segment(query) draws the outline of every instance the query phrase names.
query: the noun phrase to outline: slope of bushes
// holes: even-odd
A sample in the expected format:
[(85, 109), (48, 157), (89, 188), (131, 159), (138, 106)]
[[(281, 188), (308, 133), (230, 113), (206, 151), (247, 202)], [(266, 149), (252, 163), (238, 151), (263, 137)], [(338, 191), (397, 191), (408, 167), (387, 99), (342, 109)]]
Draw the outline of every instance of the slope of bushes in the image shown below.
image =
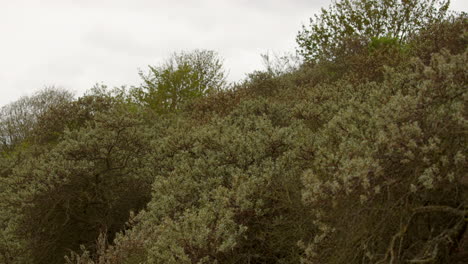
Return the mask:
[(466, 171), (467, 139), (467, 85), (466, 16), (462, 14), (427, 28), (398, 45), (387, 39), (375, 39), (364, 53), (350, 56), (360, 67), (340, 65), (341, 60), (305, 64), (295, 71), (281, 74), (258, 72), (234, 88), (191, 100), (177, 111), (162, 115), (139, 103), (126, 90), (95, 89), (83, 97), (52, 105), (31, 120), (24, 136), (0, 150), (0, 263), (134, 264), (139, 263), (453, 263), (467, 259), (468, 180)]

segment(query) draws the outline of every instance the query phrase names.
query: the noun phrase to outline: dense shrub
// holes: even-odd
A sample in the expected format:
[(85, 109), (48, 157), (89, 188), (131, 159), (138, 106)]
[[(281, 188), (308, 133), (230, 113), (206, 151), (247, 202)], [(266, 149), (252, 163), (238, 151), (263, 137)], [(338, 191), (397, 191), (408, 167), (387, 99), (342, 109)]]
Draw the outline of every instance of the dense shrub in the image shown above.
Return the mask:
[[(466, 73), (467, 53), (454, 56), (444, 53), (433, 57), (430, 67), (426, 67), (419, 61), (414, 62), (413, 68), (401, 73), (390, 73), (382, 85), (366, 84), (351, 93), (339, 93), (347, 99), (335, 109), (333, 116), (315, 135), (314, 146), (316, 153), (313, 168), (304, 174), (304, 200), (310, 203), (316, 212), (316, 223), (321, 229), (315, 240), (307, 249), (307, 258), (310, 263), (388, 263), (430, 259), (446, 263), (448, 254), (455, 244), (442, 238), (447, 237), (453, 239), (463, 231), (466, 201), (466, 186), (461, 184), (464, 177), (465, 156), (467, 143), (462, 131), (466, 131)], [(342, 92), (351, 89), (344, 86)], [(318, 111), (332, 111), (326, 108)]]
[(328, 9), (322, 9), (320, 14), (310, 19), (310, 24), (302, 29), (297, 35), (298, 53), (303, 56), (306, 61), (333, 61), (337, 58), (346, 56), (354, 53), (361, 47), (367, 45), (372, 38), (380, 38), (384, 37), (395, 38), (401, 43), (405, 43), (410, 34), (418, 31), (431, 24), (440, 22), (448, 11), (449, 1), (439, 0), (383, 0), (379, 1), (373, 0), (338, 0), (332, 2)]
[[(367, 39), (338, 36), (340, 56), (307, 63), (291, 70), (284, 71), (272, 64), (266, 70), (252, 73), (242, 82), (229, 89), (178, 102), (176, 111), (159, 111), (155, 106), (140, 100), (154, 98), (143, 90), (107, 89), (98, 86), (85, 96), (42, 108), (40, 115), (20, 115), (18, 130), (3, 129), (12, 115), (0, 116), (0, 132), (9, 132), (16, 143), (4, 139), (0, 154), (0, 263), (136, 264), (148, 263), (454, 263), (467, 259), (468, 179), (466, 175), (467, 131), (467, 87), (466, 14), (461, 14), (442, 19), (446, 8), (442, 1), (428, 1), (438, 8), (427, 10), (424, 29), (419, 27), (402, 42), (402, 32), (388, 28), (363, 31)], [(362, 6), (376, 1), (341, 1), (373, 11), (370, 6)], [(418, 7), (417, 1), (402, 1), (408, 4)], [(383, 1), (382, 5), (395, 3), (400, 1)]]
[(439, 52), (443, 49), (450, 51), (450, 53), (455, 54), (462, 53), (466, 48), (468, 44), (468, 28), (467, 13), (462, 13), (460, 14), (453, 14), (448, 17), (439, 23), (434, 23), (423, 29), (417, 34), (411, 34), (409, 38), (408, 50), (410, 51), (412, 55), (420, 58), (425, 64), (429, 64), (432, 54)]
[[(71, 250), (77, 250), (80, 244), (92, 245), (101, 231), (107, 231), (111, 239), (117, 231), (123, 229), (131, 209), (137, 211), (144, 207), (150, 197), (151, 179), (139, 172), (145, 165), (145, 156), (149, 151), (148, 146), (149, 136), (140, 119), (123, 109), (116, 108), (108, 114), (97, 113), (93, 121), (88, 123), (82, 128), (71, 131), (66, 131), (61, 141), (49, 151), (37, 156), (27, 156), (16, 165), (2, 181), (1, 208), (7, 219), (3, 223), (7, 230), (12, 229), (11, 235), (25, 242), (20, 247), (24, 253), (12, 256), (12, 263), (63, 263), (63, 256)], [(18, 247), (16, 239), (12, 239), (4, 250), (9, 251), (11, 247)], [(19, 259), (14, 262), (17, 257), (23, 258), (27, 256), (26, 260)]]
[(68, 91), (49, 87), (38, 92), (31, 96), (25, 96), (14, 102), (4, 106), (0, 110), (0, 151), (12, 150), (14, 147), (23, 143), (32, 136), (33, 127), (37, 125), (39, 119), (53, 108), (60, 107), (69, 103), (73, 100), (73, 94)]
[(198, 126), (183, 122), (169, 129), (164, 139), (156, 140), (151, 171), (154, 177), (153, 197), (146, 210), (138, 215), (130, 229), (119, 235), (114, 245), (102, 250), (100, 262), (92, 262), (90, 257), (74, 255), (74, 259), (89, 263), (194, 263), (296, 263), (301, 260), (305, 263), (381, 263), (411, 261), (447, 262), (457, 246), (457, 240), (465, 231), (467, 187), (464, 171), (466, 164), (466, 137), (462, 136), (466, 128), (466, 53), (451, 55), (446, 52), (434, 56), (429, 67), (416, 59), (404, 70), (396, 71), (389, 69), (383, 83), (368, 82), (357, 86), (345, 80), (307, 89), (293, 102), (283, 102), (272, 98), (242, 101), (226, 116), (212, 118), (209, 122)]

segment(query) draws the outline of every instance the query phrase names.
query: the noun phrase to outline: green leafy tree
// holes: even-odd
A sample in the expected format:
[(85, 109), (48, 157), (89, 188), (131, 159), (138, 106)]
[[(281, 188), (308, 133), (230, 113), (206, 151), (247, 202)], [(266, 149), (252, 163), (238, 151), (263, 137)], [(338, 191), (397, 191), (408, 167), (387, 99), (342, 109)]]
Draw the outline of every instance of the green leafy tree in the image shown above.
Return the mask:
[(332, 60), (339, 56), (355, 53), (359, 48), (367, 45), (371, 39), (385, 37), (398, 39), (399, 43), (404, 43), (410, 34), (420, 30), (428, 25), (444, 18), (449, 6), (450, 0), (337, 0), (327, 9), (322, 9), (321, 13), (310, 19), (310, 24), (302, 29), (298, 34), (296, 40), (299, 46), (297, 50), (307, 61)]
[(86, 123), (95, 120), (96, 115), (107, 113), (117, 106), (122, 107), (126, 107), (128, 111), (138, 111), (136, 106), (130, 102), (130, 96), (125, 87), (109, 89), (106, 85), (98, 84), (77, 99), (61, 104), (51, 106), (50, 108), (38, 117), (35, 125), (31, 127), (31, 136), (36, 144), (43, 144), (58, 143), (65, 130), (75, 130), (84, 127)]
[(95, 113), (93, 119), (88, 121), (79, 128), (72, 130), (66, 129), (60, 141), (49, 150), (37, 155), (29, 155), (17, 162), (5, 177), (0, 178), (1, 194), (0, 210), (6, 219), (0, 216), (1, 224), (4, 229), (3, 239), (10, 239), (7, 244), (0, 243), (0, 252), (22, 252), (16, 255), (10, 253), (13, 263), (63, 263), (63, 257), (70, 250), (78, 250), (81, 244), (92, 247), (100, 232), (106, 232), (110, 240), (115, 233), (124, 228), (131, 210), (137, 211), (143, 208), (150, 198), (151, 178), (141, 171), (145, 166), (145, 156), (149, 150), (150, 134), (138, 113), (133, 113), (124, 105), (116, 105), (107, 112)]
[(207, 50), (197, 50), (190, 52), (185, 52), (175, 53), (164, 63), (158, 67), (150, 66), (148, 75), (140, 71), (140, 75), (144, 82), (142, 86), (134, 89), (133, 94), (137, 101), (161, 113), (172, 112), (180, 109), (182, 104), (194, 98), (202, 96), (214, 91), (221, 90), (226, 87), (226, 77), (221, 60), (216, 52)]
[(14, 102), (5, 106), (0, 109), (0, 149), (11, 149), (22, 142), (26, 139), (31, 137), (34, 126), (37, 124), (38, 120), (52, 108), (58, 107), (71, 102), (74, 96), (71, 92), (53, 87), (49, 87), (38, 92), (31, 96), (25, 96)]

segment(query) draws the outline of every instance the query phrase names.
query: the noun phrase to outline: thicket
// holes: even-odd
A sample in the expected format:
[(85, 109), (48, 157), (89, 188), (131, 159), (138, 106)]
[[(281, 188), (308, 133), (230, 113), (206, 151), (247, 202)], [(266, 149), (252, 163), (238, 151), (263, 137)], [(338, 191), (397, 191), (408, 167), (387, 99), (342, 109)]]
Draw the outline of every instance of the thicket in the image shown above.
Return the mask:
[[(336, 54), (326, 60), (310, 61), (292, 69), (285, 58), (267, 64), (267, 70), (251, 73), (245, 81), (226, 90), (220, 62), (215, 53), (203, 51), (175, 54), (167, 64), (152, 68), (140, 87), (112, 89), (96, 87), (78, 99), (65, 91), (50, 89), (2, 107), (0, 124), (0, 263), (136, 264), (141, 263), (465, 263), (468, 258), (468, 241), (467, 106), (467, 14), (432, 16), (423, 28), (392, 36), (375, 35), (354, 54)], [(201, 58), (206, 58), (216, 79), (201, 85), (203, 67), (194, 67)], [(359, 7), (376, 1), (339, 1)], [(441, 2), (429, 1), (436, 7)]]

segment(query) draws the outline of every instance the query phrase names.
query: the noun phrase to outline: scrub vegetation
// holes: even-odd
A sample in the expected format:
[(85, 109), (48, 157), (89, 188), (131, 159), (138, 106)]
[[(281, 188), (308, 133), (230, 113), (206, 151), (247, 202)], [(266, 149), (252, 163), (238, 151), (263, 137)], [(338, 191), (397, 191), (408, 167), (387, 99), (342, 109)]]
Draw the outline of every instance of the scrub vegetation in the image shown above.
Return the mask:
[(299, 31), (297, 37), (297, 55), (273, 58), (264, 54), (266, 69), (248, 74), (244, 81), (227, 84), (221, 58), (216, 52), (204, 50), (175, 53), (164, 63), (141, 72), (142, 84), (136, 87), (108, 88), (100, 84), (78, 98), (69, 92), (51, 87), (2, 107), (0, 111), (0, 263), (11, 264), (36, 263), (41, 264), (238, 263), (395, 263), (467, 263), (468, 257), (468, 122), (467, 15), (448, 11), (448, 2), (439, 0), (341, 0), (324, 9)]

